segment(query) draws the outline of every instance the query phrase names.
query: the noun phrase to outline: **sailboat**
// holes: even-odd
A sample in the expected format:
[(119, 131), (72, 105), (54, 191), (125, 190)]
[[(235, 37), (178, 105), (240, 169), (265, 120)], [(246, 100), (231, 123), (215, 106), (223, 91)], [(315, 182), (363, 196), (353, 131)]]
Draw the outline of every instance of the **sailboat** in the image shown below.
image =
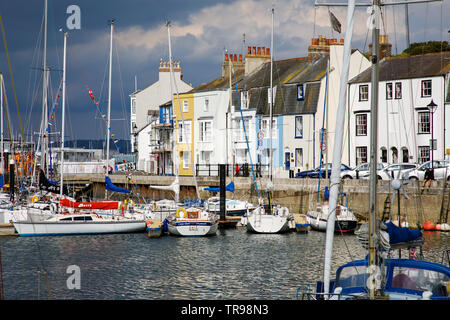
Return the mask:
[[(255, 207), (251, 202), (234, 199), (229, 199), (227, 198), (225, 202), (226, 206), (226, 216), (234, 218), (243, 216), (247, 214), (251, 211), (255, 209)], [(220, 197), (214, 196), (208, 198), (205, 202), (205, 206), (207, 210), (211, 212), (216, 214), (220, 214)], [(217, 192), (220, 192), (220, 187), (207, 187), (202, 189), (206, 191)], [(234, 182), (232, 181), (227, 185), (225, 189), (230, 192), (234, 193)]]
[[(165, 219), (169, 234), (177, 236), (203, 236), (216, 235), (218, 227), (218, 220), (215, 214), (209, 212), (200, 206), (184, 206), (179, 204), (179, 194), (180, 188), (178, 174), (178, 164), (179, 164), (175, 138), (176, 134), (173, 134), (173, 150), (172, 155), (174, 159), (176, 178), (170, 186), (158, 186), (152, 185), (149, 187), (156, 189), (173, 191), (175, 196), (175, 200), (170, 207), (171, 211), (169, 215)], [(172, 106), (172, 112), (174, 112), (173, 81), (174, 83), (170, 31), (170, 22), (167, 22), (169, 53), (170, 79)], [(195, 183), (198, 197), (200, 200), (195, 174), (192, 175)], [(180, 100), (178, 96), (178, 100), (181, 116), (181, 121), (184, 122), (183, 115), (181, 111)], [(181, 130), (186, 130), (184, 125)], [(184, 131), (182, 135), (187, 136)], [(174, 207), (176, 207), (176, 211), (173, 212)], [(176, 89), (177, 95), (178, 95), (178, 90)], [(158, 207), (157, 202), (155, 207)]]
[[(335, 232), (352, 233), (357, 227), (358, 220), (352, 211), (350, 209), (348, 203), (348, 198), (346, 193), (339, 193), (339, 196), (345, 197), (345, 204), (337, 203), (336, 207)], [(324, 196), (324, 202), (320, 204), (316, 204), (314, 207), (309, 209), (306, 215), (307, 220), (309, 223), (312, 229), (319, 231), (326, 231), (327, 227), (328, 218), (330, 214), (330, 206), (328, 202), (329, 196), (329, 191), (328, 187), (325, 187)]]
[[(420, 240), (421, 230), (411, 230), (390, 224), (385, 224), (376, 220), (377, 210), (377, 178), (376, 174), (377, 154), (377, 138), (378, 78), (379, 28), (380, 0), (374, 0), (374, 26), (372, 30), (372, 39), (374, 56), (372, 60), (371, 128), (370, 169), (370, 211), (365, 238), (362, 231), (358, 236), (366, 241), (364, 247), (368, 249), (368, 255), (366, 259), (351, 261), (337, 268), (335, 280), (330, 280), (331, 258), (333, 247), (333, 241), (335, 214), (340, 178), (339, 170), (341, 159), (344, 123), (346, 92), (354, 17), (355, 1), (349, 0), (347, 11), (347, 25), (344, 43), (344, 53), (339, 101), (336, 123), (336, 135), (333, 152), (333, 162), (331, 178), (330, 208), (331, 212), (327, 226), (324, 271), (323, 281), (318, 281), (316, 292), (307, 293), (306, 297), (317, 299), (328, 299), (333, 300), (346, 299), (421, 300), (449, 300), (448, 288), (450, 277), (450, 268), (444, 265), (422, 260), (389, 258), (390, 251), (397, 242), (392, 241), (401, 238), (400, 242), (404, 241), (402, 235), (410, 242)], [(409, 246), (420, 245), (418, 243)]]
[[(272, 136), (270, 139), (270, 148), (269, 152), (270, 156), (269, 165), (270, 176), (267, 184), (268, 200), (268, 204), (263, 204), (262, 198), (259, 198), (259, 203), (257, 207), (249, 213), (245, 219), (243, 220), (246, 225), (247, 231), (254, 233), (283, 233), (289, 231), (290, 227), (295, 228), (295, 220), (289, 212), (289, 208), (272, 203), (273, 180), (272, 169), (273, 150), (272, 149)], [(272, 113), (274, 98), (272, 80), (273, 82), (273, 32), (274, 8), (272, 8), (272, 22), (271, 45), (270, 78), (270, 109), (269, 132), (272, 133), (273, 119)], [(241, 122), (245, 126), (244, 121)], [(241, 110), (241, 117), (242, 115), (242, 108)]]
[[(64, 140), (62, 140), (61, 171), (61, 185), (59, 186), (60, 198), (59, 202), (60, 208), (58, 212), (47, 219), (36, 221), (34, 219), (13, 222), (15, 228), (20, 236), (66, 235), (81, 234), (116, 233), (135, 232), (144, 231), (145, 225), (145, 220), (130, 219), (123, 215), (109, 216), (100, 215), (93, 210), (101, 210), (118, 209), (119, 202), (106, 202), (94, 203), (90, 202), (82, 203), (76, 203), (63, 198), (63, 187)], [(62, 134), (64, 137), (65, 93), (66, 71), (66, 51), (68, 34), (67, 31), (64, 35), (63, 83), (62, 104)], [(107, 190), (122, 191), (112, 184), (108, 176), (105, 177), (105, 195)], [(71, 212), (62, 210), (63, 207), (75, 208), (81, 210), (88, 210), (88, 212), (81, 213), (77, 212)], [(112, 51), (113, 21), (111, 27), (110, 69), (111, 72)], [(109, 139), (109, 117), (110, 111), (111, 91), (109, 91), (108, 116), (108, 141)], [(111, 87), (111, 73), (109, 86)]]

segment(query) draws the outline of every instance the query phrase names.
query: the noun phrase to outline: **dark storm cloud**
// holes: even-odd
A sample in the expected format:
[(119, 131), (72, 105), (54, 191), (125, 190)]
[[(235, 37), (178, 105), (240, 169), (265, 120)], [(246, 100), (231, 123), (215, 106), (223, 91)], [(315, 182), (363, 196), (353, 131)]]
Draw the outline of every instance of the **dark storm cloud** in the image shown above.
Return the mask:
[[(163, 24), (168, 20), (173, 22), (172, 32), (173, 58), (181, 62), (185, 81), (195, 86), (210, 81), (219, 76), (224, 46), (236, 53), (243, 51), (242, 34), (246, 33), (247, 45), (270, 46), (270, 6), (276, 4), (275, 59), (281, 59), (305, 56), (312, 37), (322, 35), (329, 37), (345, 37), (331, 32), (327, 9), (321, 8), (314, 13), (313, 0), (235, 0), (231, 1), (215, 0), (193, 0), (189, 1), (171, 0), (160, 1), (138, 0), (49, 0), (48, 43), (48, 64), (53, 70), (51, 76), (53, 94), (57, 90), (61, 76), (63, 36), (59, 29), (66, 26), (67, 6), (74, 4), (81, 8), (81, 30), (69, 30), (67, 72), (67, 118), (70, 138), (104, 138), (104, 126), (87, 92), (87, 87), (93, 90), (104, 113), (107, 106), (107, 68), (109, 49), (109, 29), (108, 20), (115, 19), (115, 47), (113, 67), (112, 119), (128, 119), (129, 94), (134, 91), (135, 75), (140, 90), (158, 79), (157, 69), (160, 59), (168, 59), (167, 31)], [(41, 67), (41, 44), (37, 47), (38, 39), (42, 40), (43, 0), (0, 1), (0, 10), (5, 28), (24, 129), (30, 134), (38, 130), (41, 110), (41, 73), (37, 68)], [(441, 4), (410, 6), (411, 42), (428, 40), (440, 40), (439, 29), (448, 29), (449, 0)], [(401, 52), (405, 46), (404, 7), (385, 12), (387, 32), (394, 48)], [(16, 108), (2, 38), (0, 44), (0, 71), (4, 74), (7, 87), (10, 117), (15, 133), (19, 133)], [(368, 44), (366, 22), (368, 14), (359, 8), (356, 12), (353, 47), (366, 53)], [(113, 120), (111, 129), (121, 138), (128, 138), (128, 121)], [(334, 13), (340, 21), (345, 32), (345, 9), (335, 9)]]

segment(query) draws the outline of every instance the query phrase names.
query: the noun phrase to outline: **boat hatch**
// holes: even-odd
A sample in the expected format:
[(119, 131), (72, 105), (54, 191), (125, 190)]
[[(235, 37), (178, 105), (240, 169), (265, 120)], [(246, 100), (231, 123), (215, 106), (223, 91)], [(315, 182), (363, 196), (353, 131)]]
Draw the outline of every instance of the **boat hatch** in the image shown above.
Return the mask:
[(199, 215), (199, 212), (197, 211), (187, 211), (187, 218), (192, 219), (198, 219)]

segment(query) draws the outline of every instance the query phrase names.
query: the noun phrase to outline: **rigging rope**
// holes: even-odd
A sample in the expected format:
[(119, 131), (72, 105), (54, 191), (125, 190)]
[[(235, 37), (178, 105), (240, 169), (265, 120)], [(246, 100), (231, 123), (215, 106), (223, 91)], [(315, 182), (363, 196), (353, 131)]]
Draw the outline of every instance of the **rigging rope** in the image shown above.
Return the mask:
[[(11, 63), (7, 46), (6, 36), (1, 15), (0, 16), (0, 24), (2, 31), (6, 54), (8, 62), (9, 69), (11, 77), (12, 85), (15, 99), (18, 116), (20, 128), (21, 130), (22, 142), (25, 142), (22, 123), (20, 113), (18, 101), (17, 96), (14, 79), (12, 70)], [(11, 136), (10, 134), (10, 138), (11, 140)]]

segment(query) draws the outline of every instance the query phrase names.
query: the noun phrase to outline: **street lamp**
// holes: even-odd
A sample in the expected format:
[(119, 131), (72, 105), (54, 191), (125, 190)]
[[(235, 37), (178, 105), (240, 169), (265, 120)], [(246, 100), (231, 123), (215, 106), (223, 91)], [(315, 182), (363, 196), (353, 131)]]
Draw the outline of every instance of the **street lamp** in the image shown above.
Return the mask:
[(435, 145), (433, 135), (433, 124), (434, 112), (436, 111), (437, 107), (437, 106), (432, 99), (430, 103), (427, 106), (428, 109), (431, 114), (431, 141), (430, 145), (431, 149), (431, 167), (433, 170), (433, 157), (434, 149)]

